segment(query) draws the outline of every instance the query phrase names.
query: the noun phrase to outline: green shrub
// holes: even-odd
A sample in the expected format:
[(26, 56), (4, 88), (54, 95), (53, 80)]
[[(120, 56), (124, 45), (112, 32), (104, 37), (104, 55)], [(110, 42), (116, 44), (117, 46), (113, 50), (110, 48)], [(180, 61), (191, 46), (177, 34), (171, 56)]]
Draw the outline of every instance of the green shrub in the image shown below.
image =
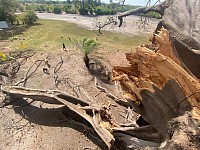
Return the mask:
[(69, 4), (67, 4), (63, 6), (63, 11), (67, 13), (71, 13), (71, 7), (73, 7)]
[(61, 7), (57, 5), (55, 5), (53, 9), (53, 13), (58, 14), (60, 14), (62, 11)]
[(7, 18), (9, 23), (12, 25), (16, 22), (16, 15), (8, 15)]
[(95, 54), (97, 54), (98, 47), (99, 45), (96, 40), (92, 39), (89, 39), (84, 37), (83, 39), (79, 41), (75, 40), (74, 39), (74, 44), (76, 44), (77, 48), (80, 50), (83, 55), (83, 59), (86, 67), (89, 68), (91, 56), (92, 57), (94, 58), (95, 56)]
[(98, 8), (95, 10), (95, 14), (98, 15), (113, 15), (114, 13), (114, 11), (106, 8)]
[(45, 5), (41, 4), (42, 5), (37, 5), (36, 10), (37, 11), (41, 12), (39, 13), (46, 11)]
[(35, 23), (38, 19), (37, 15), (32, 11), (29, 11), (25, 14), (24, 15), (22, 18), (22, 20), (23, 24), (25, 24), (30, 25)]
[(81, 8), (78, 10), (80, 15), (88, 15), (88, 10), (86, 9)]

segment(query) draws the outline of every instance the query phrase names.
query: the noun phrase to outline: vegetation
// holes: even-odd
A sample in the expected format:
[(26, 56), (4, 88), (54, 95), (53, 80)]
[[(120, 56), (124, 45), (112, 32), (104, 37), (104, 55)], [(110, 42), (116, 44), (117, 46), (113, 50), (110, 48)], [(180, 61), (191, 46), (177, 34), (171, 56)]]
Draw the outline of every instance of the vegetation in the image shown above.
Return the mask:
[[(77, 25), (72, 23), (68, 23), (64, 21), (45, 20), (39, 19), (41, 20), (38, 20), (36, 25), (31, 26), (23, 25), (14, 26), (13, 29), (13, 36), (11, 32), (7, 31), (8, 32), (0, 32), (0, 40), (7, 40), (11, 38), (9, 37), (15, 37), (18, 39), (26, 39), (24, 40), (13, 40), (15, 41), (9, 43), (9, 47), (11, 47), (11, 49), (20, 49), (21, 45), (21, 42), (23, 42), (25, 46), (29, 49), (44, 50), (53, 50), (62, 48), (62, 43), (65, 43), (66, 47), (68, 47), (68, 48), (73, 46), (72, 42), (70, 42), (68, 38), (75, 39), (79, 41), (83, 39), (83, 37), (87, 37), (89, 39), (95, 39), (96, 35), (95, 31), (88, 30)], [(101, 43), (101, 48), (106, 49), (110, 51), (117, 50), (121, 50), (128, 51), (132, 50), (137, 47), (137, 45), (146, 43), (148, 41), (147, 37), (141, 36), (134, 36), (134, 38), (129, 36), (122, 35), (118, 33), (107, 32), (105, 31), (103, 35), (99, 36), (98, 37), (98, 42)]]
[(0, 0), (0, 21), (10, 21), (11, 25), (15, 20), (15, 16), (14, 14), (16, 7), (16, 1), (14, 0)]
[(81, 41), (77, 43), (78, 47), (81, 51), (83, 54), (83, 59), (86, 67), (89, 68), (90, 60), (90, 56), (88, 55), (90, 55), (96, 51), (97, 49), (98, 44), (96, 40), (92, 39), (88, 39), (84, 37)]
[(28, 1), (21, 0), (22, 3), (18, 6), (18, 10), (20, 11), (24, 11), (31, 10), (42, 12), (50, 12), (58, 14), (62, 12), (70, 13), (71, 14), (78, 13), (82, 15), (89, 15), (87, 14), (94, 15), (92, 14), (101, 15), (112, 15), (118, 13), (116, 12), (121, 12), (129, 10), (138, 7), (136, 6), (124, 5), (123, 7), (117, 3), (114, 3), (113, 1), (109, 4), (102, 3), (101, 0), (69, 0), (61, 2), (62, 1), (56, 1), (58, 2), (52, 1), (46, 1), (42, 0), (30, 1), (32, 2)]
[(23, 15), (22, 22), (25, 24), (30, 25), (35, 23), (38, 19), (37, 15), (32, 11), (28, 11), (27, 13)]
[(6, 56), (4, 53), (0, 52), (0, 62), (3, 61), (5, 61), (7, 57)]
[(62, 11), (61, 7), (59, 5), (55, 5), (53, 9), (53, 13), (58, 14), (60, 14)]

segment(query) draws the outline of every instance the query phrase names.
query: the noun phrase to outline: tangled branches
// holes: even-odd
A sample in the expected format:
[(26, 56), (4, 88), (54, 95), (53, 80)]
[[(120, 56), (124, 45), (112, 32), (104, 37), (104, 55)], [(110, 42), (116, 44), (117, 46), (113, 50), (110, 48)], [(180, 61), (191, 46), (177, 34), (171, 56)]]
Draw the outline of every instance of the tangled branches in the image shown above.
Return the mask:
[[(11, 79), (11, 80), (15, 78), (16, 75), (19, 71), (21, 67), (21, 66), (25, 64), (28, 58), (32, 57), (35, 53), (33, 50), (19, 50), (21, 51), (16, 51), (10, 52), (7, 54), (5, 54), (6, 58), (5, 59), (0, 61), (0, 70), (1, 74), (0, 74), (2, 79), (5, 85), (7, 78)], [(5, 78), (6, 76), (6, 80)]]

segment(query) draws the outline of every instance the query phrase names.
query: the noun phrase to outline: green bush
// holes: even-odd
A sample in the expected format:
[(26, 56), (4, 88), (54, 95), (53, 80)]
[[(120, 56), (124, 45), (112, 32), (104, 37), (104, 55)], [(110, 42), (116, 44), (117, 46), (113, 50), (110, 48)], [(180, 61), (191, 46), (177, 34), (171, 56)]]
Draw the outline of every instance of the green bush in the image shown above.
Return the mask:
[(80, 15), (88, 15), (88, 10), (86, 9), (81, 8), (78, 10)]
[(12, 25), (16, 22), (16, 15), (8, 15), (7, 18), (9, 23)]
[(67, 13), (71, 13), (71, 11), (72, 5), (68, 4), (67, 4), (63, 6), (63, 11)]
[(41, 12), (39, 13), (46, 11), (45, 5), (41, 4), (42, 5), (37, 5), (36, 10), (37, 11)]
[(48, 13), (52, 13), (53, 11), (53, 7), (54, 9), (53, 5), (48, 5), (46, 6), (46, 10)]
[(105, 8), (98, 8), (95, 10), (95, 14), (98, 15), (112, 15), (116, 13), (113, 11), (113, 10)]
[(22, 20), (23, 24), (25, 24), (30, 25), (35, 23), (38, 19), (37, 15), (32, 11), (29, 11), (25, 14), (24, 15), (22, 18)]
[(58, 14), (60, 14), (62, 11), (61, 7), (57, 5), (55, 5), (53, 9), (53, 13)]

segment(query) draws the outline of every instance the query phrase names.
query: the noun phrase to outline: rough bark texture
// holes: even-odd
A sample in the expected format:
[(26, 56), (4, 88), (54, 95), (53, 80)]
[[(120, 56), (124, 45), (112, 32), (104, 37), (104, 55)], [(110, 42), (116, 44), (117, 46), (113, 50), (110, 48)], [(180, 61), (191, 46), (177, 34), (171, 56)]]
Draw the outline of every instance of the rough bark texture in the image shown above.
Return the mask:
[(200, 56), (200, 1), (198, 0), (173, 0), (172, 2), (171, 0), (169, 7), (167, 7), (164, 11), (164, 13), (162, 21), (163, 26), (168, 29), (169, 33), (179, 57), (182, 61), (187, 67), (196, 77), (200, 78), (200, 60), (199, 62)]
[[(124, 92), (124, 96), (130, 103), (135, 110), (140, 113), (143, 118), (165, 138), (169, 137), (169, 132), (168, 123), (171, 119), (184, 114), (187, 111), (192, 112), (193, 120), (197, 119), (199, 123), (200, 119), (200, 84), (197, 78), (188, 73), (183, 67), (175, 53), (173, 53), (173, 47), (169, 40), (168, 32), (164, 29), (161, 29), (160, 35), (156, 35), (156, 41), (159, 50), (155, 52), (145, 47), (140, 47), (134, 52), (126, 54), (127, 59), (131, 65), (127, 67), (120, 67), (118, 66), (113, 68), (113, 80), (119, 81), (121, 85)], [(173, 135), (174, 139), (177, 135)]]
[[(142, 117), (142, 118), (151, 125), (139, 128), (135, 122), (134, 127), (123, 127), (113, 122), (111, 115), (107, 110), (106, 106), (99, 106), (89, 102), (60, 91), (44, 90), (40, 90), (17, 87), (3, 87), (3, 92), (12, 99), (27, 98), (40, 101), (51, 104), (65, 105), (70, 110), (75, 113), (80, 117), (86, 120), (107, 146), (109, 148), (113, 146), (114, 141), (120, 140), (124, 141), (125, 145), (122, 149), (129, 147), (134, 148), (150, 146), (155, 147), (159, 146), (165, 149), (199, 149), (200, 105), (200, 83), (198, 79), (200, 76), (200, 25), (200, 0), (168, 0), (158, 5), (149, 7), (145, 7), (123, 13), (119, 17), (122, 24), (122, 17), (143, 12), (155, 11), (161, 14), (163, 18), (157, 29), (154, 40), (150, 45), (139, 47), (134, 53), (127, 53), (126, 57), (130, 64), (126, 67), (117, 66), (113, 68), (113, 81), (119, 81), (122, 88), (124, 97), (130, 104)], [(95, 82), (95, 86), (106, 93), (109, 93), (103, 88), (102, 88)], [(115, 95), (107, 94), (116, 100)], [(165, 141), (164, 145), (159, 144)], [(160, 28), (163, 26), (167, 29)], [(123, 146), (119, 142), (118, 145)]]
[(148, 7), (143, 7), (129, 11), (123, 13), (119, 15), (120, 25), (118, 26), (121, 26), (123, 17), (131, 15), (135, 15), (139, 13), (147, 13), (151, 11), (159, 12), (162, 16), (162, 20), (155, 32), (156, 33), (158, 33), (158, 29), (159, 31), (163, 25), (169, 32), (170, 36), (170, 38), (174, 46), (174, 53), (176, 53), (179, 58), (190, 71), (198, 78), (200, 78), (200, 60), (199, 62), (200, 56), (200, 0), (167, 0), (157, 5)]

